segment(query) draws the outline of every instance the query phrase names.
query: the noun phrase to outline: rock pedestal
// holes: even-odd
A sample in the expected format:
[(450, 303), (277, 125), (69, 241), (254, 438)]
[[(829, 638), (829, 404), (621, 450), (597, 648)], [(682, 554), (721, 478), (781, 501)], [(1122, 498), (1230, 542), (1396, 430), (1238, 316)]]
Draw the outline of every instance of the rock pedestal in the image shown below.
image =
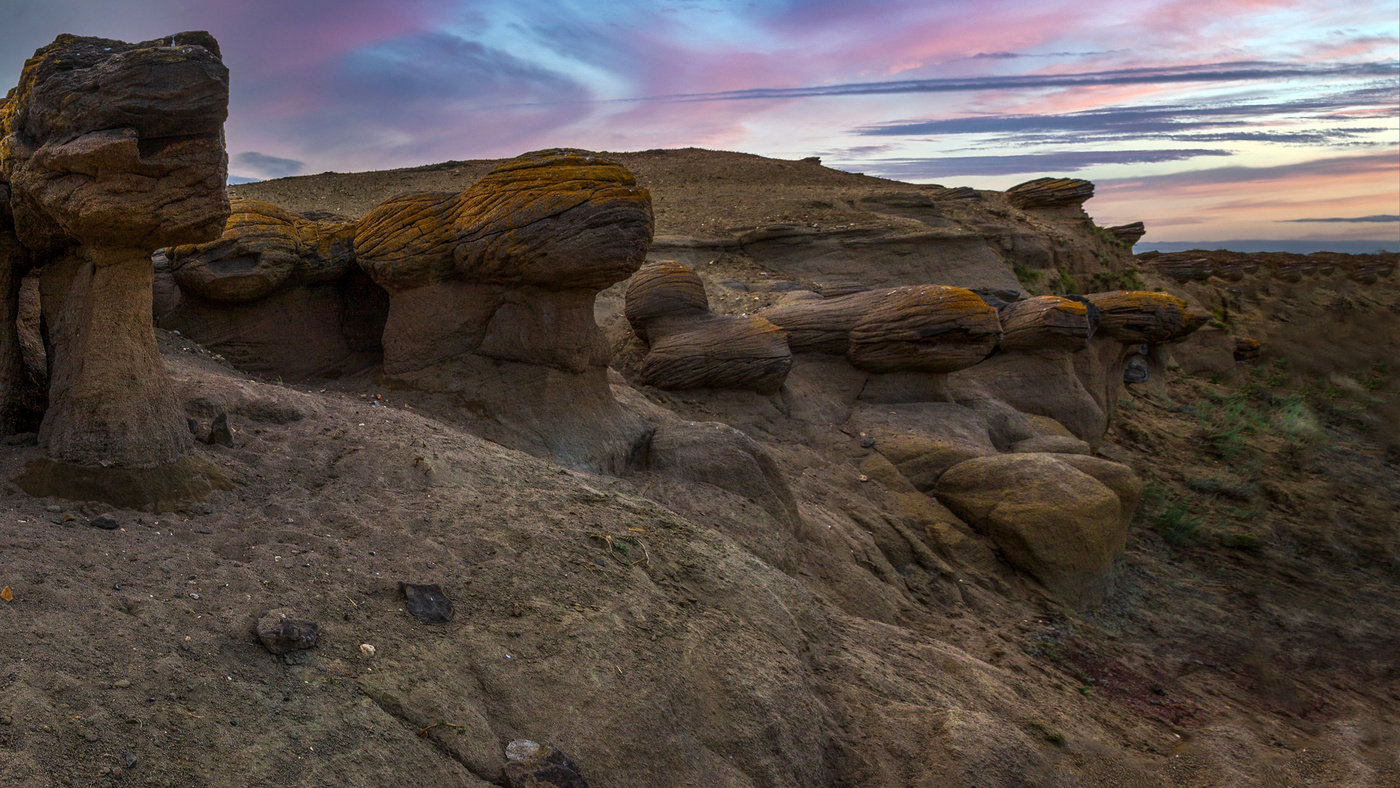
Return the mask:
[[(209, 241), (218, 236), (229, 214), (222, 126), (227, 114), (228, 78), (216, 41), (206, 33), (186, 33), (139, 44), (63, 35), (31, 57), (0, 111), (0, 196), (9, 196), (0, 218), (0, 264), (8, 311), (15, 312), (16, 280), (32, 266), (43, 268), (41, 289), (52, 373), (39, 441), (52, 462), (19, 480), (36, 494), (95, 497), (106, 500), (130, 494), (100, 478), (164, 468), (149, 480), (169, 492), (143, 495), (146, 506), (169, 506), (214, 484), (187, 457), (192, 442), (157, 351), (152, 326), (151, 252), (162, 246)], [(9, 364), (15, 338), (8, 330), (0, 336), (0, 363)], [(13, 370), (7, 367), (2, 412), (13, 412)], [(76, 489), (77, 479), (96, 482), (96, 489)]]

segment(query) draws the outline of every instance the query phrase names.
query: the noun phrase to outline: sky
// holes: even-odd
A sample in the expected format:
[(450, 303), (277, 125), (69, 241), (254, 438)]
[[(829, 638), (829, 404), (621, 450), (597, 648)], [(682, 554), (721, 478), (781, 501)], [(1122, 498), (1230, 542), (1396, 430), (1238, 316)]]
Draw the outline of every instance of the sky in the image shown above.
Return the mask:
[(999, 190), (1041, 176), (1090, 178), (1098, 191), (1086, 208), (1102, 226), (1144, 220), (1148, 241), (1254, 239), (1372, 240), (1400, 249), (1400, 14), (1393, 0), (961, 0), (685, 0), (678, 2), (543, 0), (0, 0), (0, 86), (14, 85), (26, 57), (64, 31), (137, 42), (184, 30), (205, 29), (217, 36), (232, 77), (227, 142), (235, 180), (404, 167), (457, 159), (500, 158), (550, 146), (622, 151), (693, 146), (787, 158), (819, 155), (828, 167), (918, 182)]

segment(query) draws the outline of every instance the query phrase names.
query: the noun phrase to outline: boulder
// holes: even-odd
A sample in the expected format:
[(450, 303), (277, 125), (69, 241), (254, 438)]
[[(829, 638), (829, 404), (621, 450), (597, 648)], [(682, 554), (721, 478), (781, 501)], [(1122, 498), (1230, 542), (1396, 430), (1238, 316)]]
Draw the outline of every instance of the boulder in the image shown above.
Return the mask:
[(1040, 435), (1017, 442), (1010, 447), (1011, 453), (1042, 453), (1088, 455), (1092, 455), (1092, 449), (1088, 443), (1073, 437), (1052, 435)]
[[(0, 261), (9, 309), (14, 309), (15, 283), (30, 267), (42, 267), (41, 294), (52, 371), (48, 403), (39, 432), (40, 443), (51, 460), (90, 469), (171, 467), (170, 484), (185, 489), (192, 439), (156, 349), (152, 320), (152, 252), (160, 247), (217, 239), (229, 214), (222, 126), (227, 115), (228, 74), (213, 36), (203, 32), (180, 34), (137, 44), (63, 34), (28, 60), (0, 115), (0, 188), (9, 195), (0, 225)], [(92, 476), (77, 472), (49, 474), (50, 479)], [(0, 334), (0, 346), (15, 342), (8, 328)], [(16, 390), (7, 379), (2, 397), (15, 397)]]
[(640, 383), (673, 390), (703, 388), (754, 390), (761, 393), (774, 393), (781, 387), (793, 362), (784, 331), (762, 317), (723, 315), (710, 312), (702, 281), (690, 267), (673, 262), (649, 263), (633, 279), (626, 292), (624, 312), (635, 334), (649, 346), (638, 371)]
[(1141, 494), (1141, 483), (1127, 467), (1104, 460), (1076, 455), (1028, 453), (980, 457), (955, 465), (943, 474), (934, 490), (937, 498), (979, 533), (991, 538), (1011, 565), (1037, 580), (1054, 596), (1073, 606), (1089, 605), (1101, 600), (1112, 564), (1124, 550), (1128, 526)]

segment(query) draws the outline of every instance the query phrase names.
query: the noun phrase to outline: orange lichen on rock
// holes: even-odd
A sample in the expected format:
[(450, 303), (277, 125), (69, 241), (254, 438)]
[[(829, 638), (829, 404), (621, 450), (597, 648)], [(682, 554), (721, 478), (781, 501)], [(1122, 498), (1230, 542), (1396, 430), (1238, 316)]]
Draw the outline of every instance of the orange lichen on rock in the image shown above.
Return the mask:
[(355, 225), (348, 222), (319, 222), (308, 220), (267, 203), (243, 198), (232, 198), (231, 214), (220, 239), (206, 244), (176, 246), (167, 250), (174, 278), (181, 288), (217, 302), (242, 302), (259, 300), (285, 284), (333, 281), (344, 276), (354, 266), (353, 245)]
[(1145, 343), (1156, 344), (1181, 339), (1203, 325), (1207, 317), (1191, 313), (1186, 302), (1170, 294), (1145, 291), (1113, 291), (1088, 295), (1086, 299), (1101, 312), (1099, 332), (1127, 344)]
[(873, 372), (911, 371), (937, 373), (950, 372), (977, 364), (991, 353), (1001, 338), (1001, 329), (996, 310), (970, 290), (949, 286), (926, 285), (875, 291), (871, 306), (851, 330), (848, 357), (857, 367)]
[(1085, 303), (1056, 296), (1042, 296), (1008, 304), (998, 312), (1004, 334), (1000, 346), (1003, 350), (1080, 349), (1085, 347), (1098, 326), (1097, 313), (1092, 311)]

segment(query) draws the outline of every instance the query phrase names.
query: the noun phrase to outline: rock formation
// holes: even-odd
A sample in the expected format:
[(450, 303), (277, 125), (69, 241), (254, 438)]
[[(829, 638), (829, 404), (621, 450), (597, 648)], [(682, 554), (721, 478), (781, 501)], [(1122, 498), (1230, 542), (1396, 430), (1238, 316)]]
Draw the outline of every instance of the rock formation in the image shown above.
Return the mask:
[(1000, 310), (1006, 335), (1001, 344), (1003, 352), (952, 377), (954, 396), (960, 401), (994, 397), (1023, 412), (1053, 419), (1096, 449), (1109, 427), (1124, 378), (1161, 368), (1160, 353), (1152, 348), (1182, 339), (1203, 325), (1204, 317), (1191, 313), (1183, 300), (1160, 292), (1117, 291), (1065, 299), (1051, 296), (1016, 302)]
[(874, 373), (902, 372), (945, 373), (977, 364), (991, 354), (1002, 334), (996, 311), (972, 291), (954, 287), (923, 285), (861, 292), (829, 299), (809, 298), (794, 300), (764, 311), (761, 315), (788, 332), (790, 347), (796, 352), (822, 352), (844, 355), (856, 367)]
[[(63, 35), (31, 57), (0, 111), (0, 194), (10, 205), (0, 213), (0, 267), (6, 288), (7, 318), (14, 315), (17, 283), (29, 267), (42, 267), (41, 290), (51, 372), (48, 403), (39, 432), (39, 443), (57, 464), (26, 477), (32, 489), (105, 498), (101, 490), (74, 490), (122, 472), (154, 470), (153, 479), (179, 497), (209, 484), (185, 465), (192, 440), (157, 353), (151, 322), (152, 252), (162, 246), (203, 242), (217, 237), (229, 214), (222, 126), (227, 114), (228, 78), (216, 41), (206, 33), (185, 33), (139, 44)], [(15, 395), (12, 318), (0, 338), (7, 404)]]
[(1105, 228), (1107, 232), (1124, 245), (1131, 249), (1145, 234), (1146, 230), (1145, 224), (1141, 221)]
[(166, 252), (174, 293), (157, 313), (159, 325), (198, 339), (205, 347), (225, 355), (238, 369), (295, 380), (309, 376), (332, 377), (377, 365), (382, 352), (380, 343), (388, 308), (388, 297), (354, 262), (355, 223), (347, 221), (312, 221), (263, 202), (236, 198), (221, 239), (205, 244), (173, 247)]
[(1112, 291), (1088, 295), (1084, 299), (1098, 309), (1100, 316), (1099, 332), (1126, 344), (1158, 344), (1177, 340), (1191, 333), (1204, 324), (1206, 316), (1191, 313), (1185, 301), (1169, 294), (1144, 291)]
[(626, 278), (640, 266), (652, 237), (651, 197), (624, 167), (585, 151), (551, 150), (526, 154), (503, 164), (460, 194), (430, 193), (407, 195), (382, 204), (357, 222), (354, 244), (356, 260), (389, 295), (389, 310), (383, 334), (383, 372), (391, 379), (420, 390), (444, 394), (505, 424), (519, 446), (570, 463), (603, 470), (618, 470), (637, 460), (651, 432), (640, 419), (622, 411), (610, 394), (606, 377), (610, 353), (592, 317), (596, 292)]
[(1032, 180), (1012, 187), (1005, 192), (1006, 200), (1013, 206), (1022, 210), (1067, 207), (1078, 207), (1094, 196), (1094, 183), (1081, 179), (1047, 177)]
[(1056, 596), (1074, 604), (1091, 604), (1101, 597), (1111, 564), (1124, 549), (1128, 526), (1142, 493), (1142, 483), (1127, 466), (1077, 454), (1022, 453), (975, 458), (955, 465), (940, 477), (935, 495), (974, 529), (992, 539), (1010, 563), (1035, 578)]
[(1000, 348), (1007, 351), (1022, 350), (1050, 350), (1055, 349), (1078, 350), (1087, 346), (1099, 323), (1098, 311), (1082, 302), (1055, 296), (1044, 296), (1010, 303), (998, 310), (1003, 332)]
[(688, 265), (662, 262), (647, 265), (632, 278), (625, 296), (625, 314), (636, 335), (649, 346), (639, 371), (640, 382), (666, 389), (718, 388), (723, 389), (746, 389), (769, 394), (779, 390), (793, 362), (784, 331), (762, 317), (722, 315), (711, 312), (702, 281)]

